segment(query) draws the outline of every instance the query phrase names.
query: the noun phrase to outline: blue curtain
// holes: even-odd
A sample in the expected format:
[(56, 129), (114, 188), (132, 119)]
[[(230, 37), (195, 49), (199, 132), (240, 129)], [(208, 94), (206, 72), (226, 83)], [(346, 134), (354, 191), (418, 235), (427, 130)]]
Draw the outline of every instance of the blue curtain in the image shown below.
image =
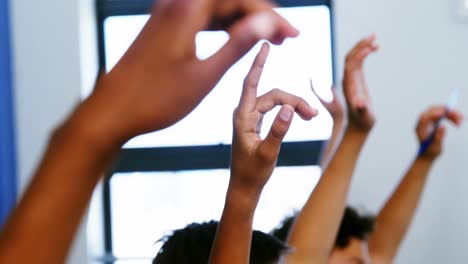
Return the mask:
[(0, 229), (15, 203), (16, 195), (16, 169), (14, 125), (12, 82), (11, 54), (10, 45), (9, 18), (9, 0), (0, 0)]

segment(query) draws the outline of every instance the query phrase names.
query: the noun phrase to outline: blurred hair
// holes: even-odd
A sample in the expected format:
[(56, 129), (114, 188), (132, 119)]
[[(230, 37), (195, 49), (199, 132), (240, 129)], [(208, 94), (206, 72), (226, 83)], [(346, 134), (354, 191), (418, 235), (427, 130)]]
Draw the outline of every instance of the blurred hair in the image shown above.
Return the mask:
[[(204, 223), (194, 223), (190, 224), (184, 228), (173, 231), (170, 235), (164, 237), (158, 241), (164, 243), (154, 260), (152, 264), (171, 264), (175, 263), (180, 264), (207, 264), (209, 259), (211, 249), (216, 233), (218, 225), (217, 220)], [(277, 262), (283, 253), (287, 251), (288, 247), (281, 241), (272, 235), (259, 231), (253, 231), (250, 256), (250, 263), (257, 264), (269, 264)]]
[[(363, 215), (359, 214), (357, 210), (353, 208), (348, 206), (345, 210), (344, 214), (338, 233), (335, 243), (335, 247), (342, 248), (347, 247), (351, 239), (354, 238), (360, 240), (367, 240), (369, 235), (371, 234), (374, 229), (375, 223), (375, 217), (371, 215)], [(297, 215), (295, 212), (292, 216), (285, 218), (280, 226), (274, 229), (271, 233), (276, 237), (282, 241), (287, 241), (290, 230)]]

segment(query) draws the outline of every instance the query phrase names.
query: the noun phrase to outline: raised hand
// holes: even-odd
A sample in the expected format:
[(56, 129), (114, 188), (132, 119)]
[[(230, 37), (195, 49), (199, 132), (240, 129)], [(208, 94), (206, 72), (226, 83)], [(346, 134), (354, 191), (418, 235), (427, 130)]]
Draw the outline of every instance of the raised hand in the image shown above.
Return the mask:
[(378, 50), (378, 46), (375, 44), (376, 36), (372, 35), (362, 40), (347, 54), (345, 64), (343, 84), (345, 98), (348, 108), (349, 121), (350, 125), (368, 132), (373, 126), (375, 122), (375, 118), (369, 96), (368, 89), (365, 79), (363, 68), (365, 59), (372, 53)]
[[(360, 153), (370, 131), (375, 121), (371, 107), (363, 72), (363, 61), (371, 53), (378, 49), (374, 42), (376, 37), (372, 36), (358, 43), (347, 56), (343, 84), (348, 110), (348, 125), (345, 130), (342, 139), (337, 146), (335, 151), (334, 143), (328, 146), (322, 162), (323, 173), (315, 188), (296, 219), (290, 232), (288, 244), (295, 249), (285, 258), (286, 263), (328, 263), (330, 255), (334, 247), (337, 233), (343, 216), (352, 176)], [(332, 137), (332, 141), (337, 141), (337, 133)]]
[[(275, 89), (257, 98), (257, 88), (269, 50), (268, 44), (264, 44), (254, 61), (251, 69), (244, 81), (244, 85), (239, 105), (234, 112), (234, 128), (231, 158), (231, 176), (224, 209), (210, 259), (210, 263), (248, 263), (249, 257), (253, 216), (263, 188), (271, 176), (276, 163), (282, 141), (292, 121), (294, 112), (298, 113), (302, 118), (308, 120), (317, 115), (317, 111), (313, 109), (302, 99), (279, 90)], [(282, 105), (269, 133), (263, 141), (260, 135), (260, 131), (264, 115), (278, 105)]]
[[(89, 104), (103, 106), (97, 117), (101, 124), (109, 124), (114, 134), (125, 140), (137, 135), (165, 128), (173, 124), (191, 112), (213, 88), (225, 72), (253, 46), (262, 38), (279, 43), (287, 37), (293, 37), (299, 33), (271, 9), (271, 5), (264, 1), (225, 1), (203, 0), (168, 0), (158, 2), (150, 19), (138, 37), (117, 65), (109, 74), (102, 77), (98, 84), (99, 87), (91, 97)], [(227, 30), (231, 38), (217, 53), (205, 60), (200, 60), (196, 57), (195, 46), (195, 37), (198, 32), (208, 27), (209, 22), (224, 16), (238, 15), (242, 15), (240, 20), (231, 20)]]
[(445, 106), (437, 105), (439, 106), (433, 106), (428, 109), (422, 113), (420, 117), (416, 128), (416, 132), (419, 142), (421, 143), (427, 139), (434, 132), (433, 129), (436, 129), (434, 137), (431, 143), (427, 149), (421, 156), (422, 157), (432, 160), (436, 158), (441, 154), (443, 147), (443, 141), (445, 134), (446, 129), (444, 125), (441, 124), (437, 125), (445, 115), (449, 121), (457, 126), (461, 125), (463, 119), (463, 115), (459, 112), (455, 110), (447, 110)]
[(331, 101), (329, 102), (321, 98), (321, 97), (316, 91), (311, 79), (310, 83), (311, 89), (314, 94), (319, 100), (321, 103), (331, 115), (335, 124), (340, 123), (346, 121), (347, 116), (346, 115), (346, 110), (344, 105), (337, 91), (335, 86), (332, 86), (331, 89), (333, 97)]
[[(264, 44), (261, 50), (257, 56), (249, 73), (245, 79), (244, 86), (239, 105), (234, 114), (234, 130), (231, 168), (233, 180), (249, 188), (259, 189), (266, 183), (276, 164), (276, 160), (279, 153), (282, 140), (290, 126), (294, 112), (298, 113), (304, 120), (309, 120), (317, 114), (318, 112), (307, 104), (305, 100), (277, 89), (274, 89), (267, 93), (257, 98), (257, 87), (269, 49), (268, 44)], [(278, 105), (282, 105), (269, 133), (263, 141), (259, 135), (264, 115)]]
[[(148, 22), (132, 45), (110, 73), (102, 75), (90, 97), (80, 105), (52, 136), (47, 151), (38, 167), (31, 184), (18, 206), (6, 224), (0, 235), (0, 263), (64, 263), (74, 235), (93, 191), (100, 178), (108, 169), (124, 143), (131, 138), (140, 134), (165, 128), (175, 123), (192, 111), (211, 90), (226, 71), (254, 45), (262, 38), (279, 44), (287, 37), (294, 37), (299, 33), (272, 10), (272, 5), (263, 0), (159, 0)], [(195, 56), (195, 35), (215, 20), (223, 21), (230, 36), (228, 42), (214, 56), (202, 61)]]
[(424, 190), (430, 171), (434, 164), (436, 159), (442, 152), (443, 139), (445, 135), (445, 128), (442, 124), (435, 128), (440, 119), (446, 115), (447, 119), (452, 123), (458, 126), (461, 125), (463, 117), (458, 111), (454, 110), (446, 111), (445, 106), (432, 106), (422, 113), (417, 124), (416, 131), (419, 141), (422, 142), (426, 140), (432, 132), (436, 129), (432, 142), (423, 154), (418, 156), (411, 164), (398, 185), (384, 206), (380, 211), (377, 217), (376, 227), (369, 239), (369, 249), (372, 259), (372, 263), (378, 264), (393, 263), (402, 242), (409, 229)]
[(343, 103), (334, 86), (330, 89), (332, 89), (333, 98), (332, 101), (328, 102), (320, 97), (316, 92), (313, 85), (311, 80), (310, 84), (312, 91), (327, 110), (333, 118), (333, 127), (331, 136), (326, 145), (322, 153), (320, 160), (320, 166), (324, 171), (335, 152), (336, 148), (341, 140), (342, 134), (346, 126), (347, 122), (347, 118), (346, 109)]
[[(271, 11), (272, 3), (266, 0), (259, 1), (259, 0), (254, 1), (248, 0), (237, 0), (235, 1), (218, 1), (215, 10), (215, 14), (210, 23), (210, 29), (219, 29), (224, 30), (230, 26), (241, 18), (256, 12), (265, 11)], [(280, 44), (286, 38), (298, 33), (296, 29), (292, 28), (288, 22), (276, 13), (272, 13), (273, 18), (276, 20), (276, 24), (278, 29), (275, 35), (269, 41), (275, 44)]]

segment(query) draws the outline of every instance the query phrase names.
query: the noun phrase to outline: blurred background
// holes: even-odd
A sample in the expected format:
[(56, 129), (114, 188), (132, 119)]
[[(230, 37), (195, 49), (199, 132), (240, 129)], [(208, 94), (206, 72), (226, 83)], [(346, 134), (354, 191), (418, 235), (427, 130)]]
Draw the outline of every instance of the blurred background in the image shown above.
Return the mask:
[[(345, 53), (360, 39), (372, 33), (376, 33), (381, 49), (366, 62), (366, 76), (378, 121), (362, 153), (349, 197), (350, 204), (376, 213), (397, 183), (416, 153), (417, 145), (414, 129), (419, 114), (430, 105), (446, 103), (453, 88), (460, 88), (459, 110), (468, 115), (468, 0), (380, 1), (363, 0), (345, 1), (303, 0), (298, 1), (280, 1), (278, 12), (301, 30), (301, 38), (285, 42), (284, 47), (272, 49), (260, 86), (260, 94), (275, 87), (303, 96), (314, 106), (321, 107), (308, 88), (310, 78), (322, 96), (329, 97), (331, 83), (340, 84)], [(0, 217), (4, 218), (15, 199), (24, 191), (47, 143), (50, 132), (63, 120), (76, 104), (90, 93), (99, 70), (110, 70), (146, 22), (148, 9), (152, 1), (142, 0), (96, 0), (44, 1), (2, 0), (0, 7), (0, 96)], [(206, 221), (220, 216), (229, 173), (227, 169), (231, 128), (231, 113), (238, 100), (242, 80), (258, 48), (256, 47), (228, 73), (219, 85), (193, 113), (174, 128), (134, 139), (126, 145), (121, 158), (97, 189), (89, 210), (77, 235), (68, 263), (101, 263), (115, 258), (120, 263), (147, 263), (157, 252), (157, 240), (169, 231), (195, 221)], [(468, 128), (466, 124), (460, 129), (448, 129), (444, 153), (433, 169), (412, 227), (400, 251), (396, 263), (466, 263), (468, 259), (466, 247), (468, 227), (465, 223), (468, 216), (468, 174), (465, 166), (468, 162)], [(330, 136), (332, 120), (322, 107), (322, 114), (309, 124), (296, 119), (284, 145), (278, 168), (266, 189), (256, 213), (255, 228), (268, 231), (289, 214), (301, 206), (319, 178), (321, 171), (316, 167), (322, 143)], [(206, 58), (220, 47), (228, 36), (222, 32), (203, 32), (197, 36), (197, 56)], [(271, 121), (273, 114), (265, 122), (265, 133)]]

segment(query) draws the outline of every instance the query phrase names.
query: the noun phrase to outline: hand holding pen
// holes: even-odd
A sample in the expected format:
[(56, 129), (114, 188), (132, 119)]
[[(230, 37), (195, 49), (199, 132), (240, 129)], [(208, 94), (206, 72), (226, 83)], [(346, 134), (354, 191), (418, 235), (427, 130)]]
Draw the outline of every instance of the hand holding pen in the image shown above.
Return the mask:
[(451, 106), (445, 106), (440, 105), (436, 106), (433, 106), (421, 114), (416, 128), (416, 132), (421, 145), (418, 153), (418, 157), (428, 158), (432, 160), (438, 157), (442, 151), (442, 142), (445, 135), (446, 127), (440, 122), (444, 119), (446, 119), (457, 126), (460, 126), (463, 120), (463, 115)]

